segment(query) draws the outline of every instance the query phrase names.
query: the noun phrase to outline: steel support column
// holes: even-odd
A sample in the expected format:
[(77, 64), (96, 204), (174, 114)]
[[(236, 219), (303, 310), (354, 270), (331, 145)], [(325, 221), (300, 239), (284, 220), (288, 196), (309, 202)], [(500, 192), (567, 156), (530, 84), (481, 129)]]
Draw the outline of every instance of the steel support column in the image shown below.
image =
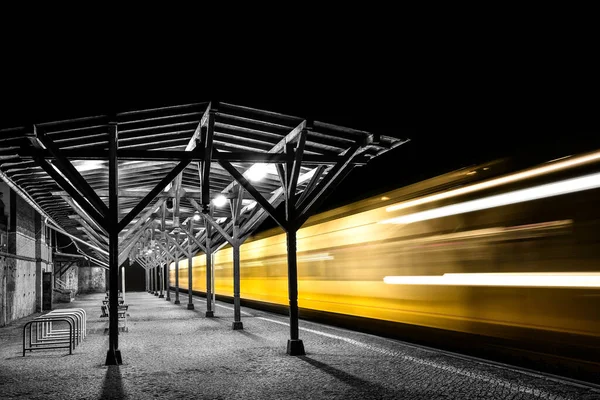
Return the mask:
[(240, 291), (240, 244), (237, 239), (239, 236), (239, 223), (235, 222), (233, 226), (233, 235), (234, 239), (233, 250), (233, 280), (234, 308), (234, 321), (231, 327), (235, 330), (243, 329), (243, 324), (241, 321), (241, 314)]
[[(166, 292), (166, 296), (165, 300), (167, 301), (171, 301), (170, 292), (170, 278), (169, 263), (170, 262), (166, 261), (164, 267), (165, 280)], [(166, 257), (165, 260), (169, 260)]]
[[(211, 224), (205, 223), (206, 235), (206, 244), (205, 242), (206, 250), (206, 299), (207, 307), (205, 315), (207, 317), (214, 317), (213, 304), (213, 288), (214, 280), (213, 269), (212, 256), (211, 239), (212, 229)], [(212, 211), (213, 207), (211, 202), (210, 208), (209, 215), (212, 216)]]
[(243, 193), (243, 189), (238, 189), (238, 191), (234, 193), (234, 198), (230, 200), (233, 223), (232, 230), (233, 241), (232, 245), (233, 253), (233, 284), (234, 306), (234, 321), (231, 327), (235, 330), (243, 329), (243, 324), (241, 320), (240, 282), (240, 261), (239, 218)]
[(299, 325), (298, 321), (299, 317), (298, 304), (297, 262), (296, 251), (297, 251), (296, 240), (296, 229), (291, 229), (286, 233), (287, 241), (288, 280), (289, 305), (290, 313), (290, 338), (287, 344), (287, 354), (292, 355), (305, 355), (305, 352), (302, 340), (299, 339)]
[[(174, 304), (180, 304), (179, 295), (179, 255), (177, 255), (175, 262), (175, 299)], [(177, 231), (175, 238), (176, 242), (179, 243), (179, 234)], [(177, 249), (174, 249), (174, 252), (177, 252)]]
[(297, 263), (297, 231), (300, 225), (297, 224), (297, 211), (295, 207), (296, 193), (297, 182), (304, 150), (304, 146), (308, 129), (312, 129), (312, 122), (310, 122), (300, 136), (296, 148), (289, 142), (286, 146), (286, 150), (287, 160), (285, 166), (285, 174), (281, 177), (284, 182), (286, 197), (286, 213), (287, 227), (286, 231), (287, 247), (288, 275), (288, 289), (290, 316), (290, 338), (287, 344), (287, 354), (292, 355), (305, 355), (305, 351), (303, 343), (299, 338), (298, 284)]
[(155, 274), (154, 278), (155, 282), (153, 295), (157, 296), (159, 295), (160, 280), (159, 267), (154, 267), (154, 274)]
[[(193, 285), (192, 278), (193, 254), (192, 249), (192, 243), (191, 238), (188, 238), (188, 299), (187, 310), (193, 310), (194, 306), (192, 296), (192, 289)], [(191, 217), (188, 222), (189, 233), (193, 236), (193, 221)]]
[(157, 270), (159, 271), (160, 279), (160, 292), (158, 297), (160, 298), (164, 298), (164, 285), (165, 287), (164, 280), (164, 271), (160, 263), (158, 263), (158, 265)]
[(122, 357), (119, 349), (118, 336), (118, 293), (119, 264), (118, 266), (119, 252), (118, 243), (119, 239), (118, 234), (119, 213), (118, 212), (118, 169), (117, 154), (118, 140), (117, 123), (109, 123), (109, 130), (109, 201), (108, 214), (106, 217), (106, 225), (109, 229), (109, 296), (109, 307), (111, 311), (109, 314), (109, 346), (106, 358), (105, 365), (115, 365), (122, 364)]
[(155, 275), (155, 290), (154, 294), (158, 297), (159, 296), (160, 288), (160, 277), (161, 275), (159, 266), (155, 266), (157, 267), (154, 267)]

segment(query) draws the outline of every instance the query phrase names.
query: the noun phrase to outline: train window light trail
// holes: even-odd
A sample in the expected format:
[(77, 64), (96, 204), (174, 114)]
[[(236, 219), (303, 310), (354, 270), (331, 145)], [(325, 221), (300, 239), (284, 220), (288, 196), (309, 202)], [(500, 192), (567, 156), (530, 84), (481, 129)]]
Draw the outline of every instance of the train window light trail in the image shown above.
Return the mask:
[(539, 287), (572, 288), (593, 288), (600, 287), (600, 273), (593, 273), (589, 272), (581, 273), (573, 273), (568, 273), (447, 273), (440, 276), (385, 276), (383, 281), (387, 284), (420, 285), (485, 286), (506, 286)]
[[(383, 281), (387, 284), (412, 285), (471, 286), (529, 287), (564, 288), (600, 288), (600, 273), (594, 272), (540, 272), (538, 273), (446, 273), (442, 275), (426, 275), (384, 276)], [(379, 221), (380, 224), (407, 224), (487, 209), (561, 195), (600, 188), (600, 172), (587, 175), (518, 190), (418, 212)], [(600, 151), (579, 157), (562, 159), (551, 164), (507, 176), (397, 204), (386, 208), (388, 213), (457, 196), (537, 176), (600, 160)]]
[(391, 212), (437, 201), (494, 187), (501, 185), (515, 182), (534, 177), (562, 170), (596, 161), (600, 159), (600, 151), (589, 154), (573, 158), (567, 158), (562, 161), (556, 161), (544, 166), (498, 178), (461, 188), (417, 199), (404, 202), (387, 207), (386, 211)]
[(503, 194), (491, 196), (479, 199), (437, 208), (380, 221), (383, 224), (406, 224), (475, 211), (539, 199), (587, 190), (594, 189), (600, 187), (600, 173), (596, 173), (580, 177), (532, 187)]

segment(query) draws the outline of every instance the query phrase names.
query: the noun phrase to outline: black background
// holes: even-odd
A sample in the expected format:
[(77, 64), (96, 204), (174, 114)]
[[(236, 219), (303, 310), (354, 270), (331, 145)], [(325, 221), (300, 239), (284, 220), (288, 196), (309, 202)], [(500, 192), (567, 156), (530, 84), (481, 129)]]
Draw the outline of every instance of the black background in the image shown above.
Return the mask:
[[(308, 24), (300, 25), (298, 38), (285, 36), (282, 32), (295, 29), (267, 28), (257, 34), (255, 28), (229, 38), (216, 30), (205, 36), (193, 29), (169, 35), (168, 29), (118, 31), (110, 24), (94, 25), (98, 34), (88, 37), (83, 22), (66, 30), (57, 24), (26, 41), (13, 41), (14, 30), (5, 35), (0, 93), (0, 128), (131, 110), (213, 100), (217, 100), (299, 116), (412, 140), (351, 173), (321, 209), (372, 195), (468, 165), (505, 156), (548, 159), (600, 148), (598, 77), (593, 53), (578, 41), (568, 41), (560, 34), (550, 35), (548, 31), (512, 37), (483, 31), (481, 26), (475, 31), (455, 26), (428, 35), (422, 30), (413, 31), (384, 23), (374, 29), (351, 24), (303, 39)], [(330, 27), (330, 19), (318, 26)], [(310, 24), (310, 32), (321, 32)]]

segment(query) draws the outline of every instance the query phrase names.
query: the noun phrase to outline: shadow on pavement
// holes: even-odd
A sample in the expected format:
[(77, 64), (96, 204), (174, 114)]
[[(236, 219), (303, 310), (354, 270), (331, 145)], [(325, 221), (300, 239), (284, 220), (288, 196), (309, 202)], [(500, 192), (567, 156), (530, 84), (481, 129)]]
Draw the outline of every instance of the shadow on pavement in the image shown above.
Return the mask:
[(125, 399), (126, 397), (123, 386), (121, 373), (118, 365), (109, 365), (103, 382), (102, 391), (100, 399)]
[(352, 387), (356, 392), (361, 394), (360, 398), (365, 399), (366, 398), (389, 399), (406, 398), (403, 396), (410, 396), (409, 392), (400, 393), (397, 391), (379, 384), (365, 380), (358, 376), (350, 374), (341, 370), (328, 365), (305, 356), (296, 357), (308, 363), (348, 385)]

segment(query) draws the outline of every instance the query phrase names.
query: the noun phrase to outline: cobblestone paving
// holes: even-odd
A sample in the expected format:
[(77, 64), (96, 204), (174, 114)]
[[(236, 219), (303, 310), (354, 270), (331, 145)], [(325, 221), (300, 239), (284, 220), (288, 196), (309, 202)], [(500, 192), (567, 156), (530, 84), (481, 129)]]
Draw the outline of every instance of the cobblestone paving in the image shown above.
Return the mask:
[(186, 310), (187, 295), (181, 295), (181, 306), (145, 293), (126, 293), (126, 301), (129, 305), (128, 332), (121, 333), (119, 341), (124, 363), (119, 366), (103, 366), (108, 346), (108, 336), (103, 333), (108, 321), (99, 317), (102, 294), (79, 296), (75, 302), (58, 307), (82, 307), (88, 312), (88, 335), (70, 356), (66, 350), (40, 351), (22, 356), (22, 325), (33, 317), (26, 318), (0, 329), (0, 399), (244, 399), (520, 399), (575, 400), (600, 399), (600, 389), (527, 372), (413, 346), (391, 340), (302, 321), (300, 334), (307, 352), (306, 356), (292, 357), (285, 354), (289, 330), (287, 317), (244, 308), (242, 316), (244, 330), (232, 331), (233, 312), (231, 304), (219, 304), (215, 319), (204, 318), (204, 301), (194, 298), (196, 310)]

